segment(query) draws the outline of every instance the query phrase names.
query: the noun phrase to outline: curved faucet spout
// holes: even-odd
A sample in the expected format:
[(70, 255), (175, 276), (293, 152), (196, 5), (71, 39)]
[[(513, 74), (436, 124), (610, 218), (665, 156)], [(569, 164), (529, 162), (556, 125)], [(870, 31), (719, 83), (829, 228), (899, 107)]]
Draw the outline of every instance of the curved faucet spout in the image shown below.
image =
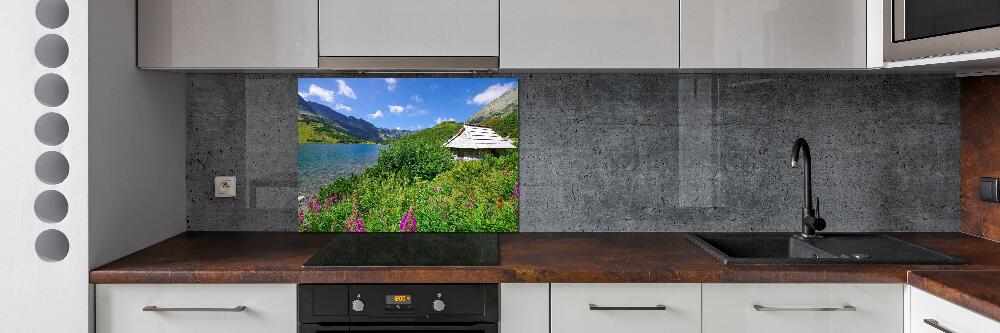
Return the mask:
[[(823, 219), (816, 216), (812, 201), (813, 196), (812, 192), (811, 155), (808, 143), (804, 138), (797, 138), (793, 145), (791, 162), (793, 168), (797, 168), (801, 165), (804, 166), (803, 177), (803, 195), (802, 218), (802, 236), (807, 237), (815, 237), (817, 230), (822, 230), (827, 226)], [(801, 151), (802, 163), (799, 162), (800, 156)]]
[[(803, 180), (803, 204), (804, 216), (813, 209), (812, 204), (811, 162), (811, 155), (809, 146), (807, 142), (804, 138), (799, 138), (794, 141), (792, 152), (792, 167), (797, 169), (800, 165), (804, 165)], [(802, 152), (802, 164), (799, 163), (800, 151)]]

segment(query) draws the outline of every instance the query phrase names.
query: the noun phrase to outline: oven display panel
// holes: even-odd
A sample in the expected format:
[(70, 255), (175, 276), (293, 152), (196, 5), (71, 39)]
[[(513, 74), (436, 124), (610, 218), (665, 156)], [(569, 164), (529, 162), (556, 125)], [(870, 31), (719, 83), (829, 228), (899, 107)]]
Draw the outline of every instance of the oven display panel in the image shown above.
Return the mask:
[(413, 311), (412, 299), (412, 295), (407, 295), (398, 294), (394, 295), (385, 295), (385, 311)]

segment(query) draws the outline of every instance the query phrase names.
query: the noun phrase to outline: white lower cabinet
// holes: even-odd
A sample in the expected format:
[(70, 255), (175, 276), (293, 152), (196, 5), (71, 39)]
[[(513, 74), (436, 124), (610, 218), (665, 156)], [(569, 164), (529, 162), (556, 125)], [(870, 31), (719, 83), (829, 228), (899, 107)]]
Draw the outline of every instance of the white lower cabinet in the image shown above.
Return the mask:
[(870, 332), (903, 332), (904, 308), (903, 300), (905, 286), (901, 284), (703, 284), (703, 333), (732, 333), (736, 332), (771, 333), (793, 332), (801, 333)]
[(910, 312), (909, 321), (910, 333), (939, 333), (943, 332), (964, 333), (993, 333), (1000, 332), (1000, 323), (957, 305), (949, 302), (913, 287), (909, 287)]
[(551, 284), (551, 333), (596, 333), (619, 332), (624, 333), (653, 332), (692, 333), (701, 331), (701, 284), (565, 284)]
[(96, 286), (96, 333), (208, 333), (229, 332), (252, 333), (293, 333), (297, 331), (296, 288), (295, 284), (241, 284), (237, 285), (199, 284), (102, 284)]
[(499, 328), (501, 333), (549, 333), (549, 283), (501, 283), (500, 288), (500, 319)]

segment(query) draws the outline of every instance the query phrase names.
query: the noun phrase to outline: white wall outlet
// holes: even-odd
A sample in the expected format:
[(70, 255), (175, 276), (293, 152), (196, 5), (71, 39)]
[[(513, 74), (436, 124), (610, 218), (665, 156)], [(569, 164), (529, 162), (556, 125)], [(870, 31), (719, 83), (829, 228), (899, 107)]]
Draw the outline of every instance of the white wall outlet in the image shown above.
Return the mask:
[(236, 197), (236, 177), (232, 176), (217, 176), (214, 181), (215, 187), (215, 197)]

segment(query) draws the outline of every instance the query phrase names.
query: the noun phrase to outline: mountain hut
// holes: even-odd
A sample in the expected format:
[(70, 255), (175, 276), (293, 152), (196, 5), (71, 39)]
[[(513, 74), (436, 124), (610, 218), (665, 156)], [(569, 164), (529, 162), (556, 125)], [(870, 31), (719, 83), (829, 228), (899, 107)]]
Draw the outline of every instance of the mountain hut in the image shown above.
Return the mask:
[(443, 146), (452, 150), (455, 160), (477, 160), (488, 154), (498, 154), (508, 149), (515, 149), (516, 147), (511, 141), (504, 138), (499, 135), (491, 129), (487, 127), (468, 125), (463, 125), (462, 129), (444, 144)]

